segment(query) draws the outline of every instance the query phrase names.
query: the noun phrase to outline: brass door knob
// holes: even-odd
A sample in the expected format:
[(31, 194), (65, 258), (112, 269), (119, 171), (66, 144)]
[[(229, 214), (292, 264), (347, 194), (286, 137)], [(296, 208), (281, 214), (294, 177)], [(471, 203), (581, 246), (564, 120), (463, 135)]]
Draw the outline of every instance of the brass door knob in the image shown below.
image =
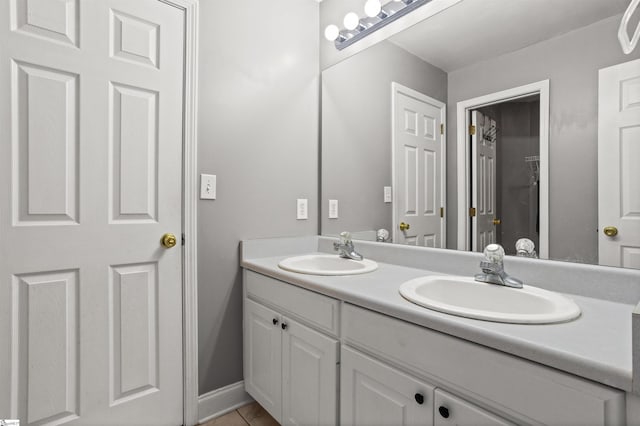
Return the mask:
[(167, 248), (171, 248), (175, 246), (177, 242), (176, 236), (171, 233), (167, 233), (163, 235), (162, 240), (162, 245)]
[(401, 222), (399, 226), (399, 227), (401, 231), (405, 231), (409, 229), (410, 229), (410, 225), (406, 223), (402, 222)]
[(494, 220), (493, 218), (493, 225), (500, 225), (501, 223), (501, 219), (499, 219), (495, 218)]
[(603, 229), (604, 234), (609, 237), (613, 237), (617, 235), (618, 233), (618, 229), (614, 226), (608, 226)]

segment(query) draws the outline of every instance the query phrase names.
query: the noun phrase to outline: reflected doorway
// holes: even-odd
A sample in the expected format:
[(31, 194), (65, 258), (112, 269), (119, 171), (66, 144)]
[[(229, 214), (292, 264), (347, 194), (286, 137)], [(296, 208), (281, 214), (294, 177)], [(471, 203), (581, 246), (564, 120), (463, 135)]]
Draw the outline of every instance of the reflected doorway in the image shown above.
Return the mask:
[(507, 254), (515, 254), (515, 242), (522, 237), (533, 241), (540, 258), (548, 258), (548, 198), (549, 82), (546, 80), (457, 103), (458, 233), (458, 250), (481, 251), (490, 243), (502, 244)]
[(469, 238), (469, 244), (473, 251), (482, 251), (487, 244), (498, 243), (504, 247), (506, 254), (516, 255), (515, 243), (519, 238), (528, 238), (539, 248), (540, 218), (539, 187), (540, 171), (540, 95), (537, 94), (498, 103), (469, 111), (471, 124), (469, 138), (471, 145), (470, 159), (471, 169), (471, 202), (476, 214), (471, 216)]

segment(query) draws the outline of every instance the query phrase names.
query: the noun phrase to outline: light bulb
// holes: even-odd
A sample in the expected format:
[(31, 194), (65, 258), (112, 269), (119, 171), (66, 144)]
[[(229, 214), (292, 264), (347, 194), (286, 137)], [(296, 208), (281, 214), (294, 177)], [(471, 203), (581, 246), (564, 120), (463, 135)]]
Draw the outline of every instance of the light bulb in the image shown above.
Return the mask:
[(377, 17), (381, 10), (381, 4), (380, 0), (367, 0), (364, 7), (365, 14), (370, 17)]
[(353, 12), (351, 12), (346, 14), (343, 21), (344, 25), (347, 30), (355, 30), (358, 26), (359, 22), (359, 18), (357, 14)]
[(338, 38), (339, 34), (339, 28), (335, 25), (331, 24), (326, 27), (324, 33), (326, 39), (330, 41), (334, 41)]

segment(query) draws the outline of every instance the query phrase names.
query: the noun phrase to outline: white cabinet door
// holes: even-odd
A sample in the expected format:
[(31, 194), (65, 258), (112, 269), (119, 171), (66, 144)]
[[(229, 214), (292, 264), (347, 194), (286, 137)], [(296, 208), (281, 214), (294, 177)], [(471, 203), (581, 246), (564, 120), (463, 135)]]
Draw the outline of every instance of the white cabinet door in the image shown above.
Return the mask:
[(392, 425), (396, 426), (413, 425), (429, 425), (433, 423), (433, 387), (375, 360), (357, 352), (343, 345), (341, 355), (341, 425)]
[(482, 409), (439, 389), (435, 389), (435, 417), (434, 422), (435, 426), (449, 426), (453, 425), (460, 426), (471, 426), (498, 425), (505, 426), (513, 424)]
[(281, 361), (282, 357), (281, 316), (276, 312), (245, 298), (244, 313), (244, 365), (245, 387), (248, 393), (277, 420), (281, 422), (281, 404), (282, 386)]
[(282, 424), (289, 425), (327, 425), (336, 424), (337, 418), (337, 366), (339, 345), (337, 341), (287, 318), (283, 318), (282, 327), (282, 341), (283, 345), (282, 362), (283, 369), (282, 402)]

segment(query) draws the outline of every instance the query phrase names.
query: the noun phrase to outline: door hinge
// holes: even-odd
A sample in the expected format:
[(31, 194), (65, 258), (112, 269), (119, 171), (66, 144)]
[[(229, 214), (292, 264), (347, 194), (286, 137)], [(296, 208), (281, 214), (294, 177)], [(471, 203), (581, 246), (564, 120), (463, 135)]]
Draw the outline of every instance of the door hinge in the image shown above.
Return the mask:
[(474, 125), (470, 125), (469, 128), (469, 134), (471, 135), (475, 135), (476, 133), (476, 126)]
[(475, 217), (476, 215), (476, 208), (471, 207), (469, 210), (469, 216), (471, 217)]
[(181, 245), (184, 246), (185, 244), (185, 237), (184, 232), (181, 236)]
[(444, 130), (445, 126), (442, 122), (440, 126), (440, 132), (442, 136), (444, 134)]
[(443, 218), (444, 216), (444, 207), (441, 207), (440, 210), (440, 217)]

